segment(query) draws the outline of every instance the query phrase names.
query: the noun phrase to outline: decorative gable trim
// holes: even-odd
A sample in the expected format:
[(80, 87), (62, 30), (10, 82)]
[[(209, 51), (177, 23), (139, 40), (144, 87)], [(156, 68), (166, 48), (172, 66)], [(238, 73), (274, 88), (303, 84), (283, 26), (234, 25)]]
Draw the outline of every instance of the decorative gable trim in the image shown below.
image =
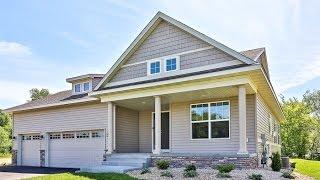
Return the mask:
[(123, 65), (126, 60), (126, 58), (132, 54), (150, 34), (162, 20), (166, 21), (170, 23), (204, 41), (210, 44), (218, 49), (223, 51), (228, 54), (238, 59), (246, 64), (255, 64), (256, 62), (240, 53), (224, 45), (205, 35), (182, 23), (161, 12), (158, 12), (136, 38), (114, 64), (105, 75), (98, 85), (96, 86), (94, 90), (99, 90), (99, 88), (107, 82), (119, 68)]

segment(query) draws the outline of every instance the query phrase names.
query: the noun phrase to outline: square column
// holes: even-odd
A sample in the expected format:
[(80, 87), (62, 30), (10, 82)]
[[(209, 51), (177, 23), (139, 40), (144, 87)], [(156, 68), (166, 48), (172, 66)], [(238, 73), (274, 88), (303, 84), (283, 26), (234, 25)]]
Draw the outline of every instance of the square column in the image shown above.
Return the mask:
[(238, 91), (238, 100), (239, 106), (238, 104), (239, 110), (239, 149), (238, 154), (248, 154), (247, 150), (247, 146), (246, 127), (246, 90), (245, 86), (239, 86)]
[(155, 96), (155, 127), (154, 132), (155, 130), (155, 147), (153, 151), (153, 154), (160, 154), (161, 146), (161, 97), (159, 96)]
[(17, 165), (20, 166), (22, 165), (22, 135), (18, 134), (20, 135), (17, 135), (17, 140), (16, 138), (17, 144)]
[(106, 152), (107, 154), (111, 154), (113, 151), (113, 147), (114, 149), (113, 144), (113, 116), (114, 118), (113, 114), (114, 110), (113, 107), (113, 103), (111, 102), (107, 102), (107, 131), (106, 136), (107, 134), (106, 141)]

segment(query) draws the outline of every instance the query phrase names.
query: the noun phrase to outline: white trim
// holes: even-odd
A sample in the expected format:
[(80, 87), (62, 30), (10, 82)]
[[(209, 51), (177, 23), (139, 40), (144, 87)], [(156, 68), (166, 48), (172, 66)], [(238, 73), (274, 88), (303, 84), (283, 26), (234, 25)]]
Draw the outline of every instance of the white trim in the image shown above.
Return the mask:
[[(162, 73), (162, 60), (160, 59), (155, 59), (147, 61), (147, 75), (150, 76), (154, 76), (158, 75)], [(152, 63), (156, 63), (159, 62), (159, 72), (152, 74), (151, 73), (151, 65)]]
[[(162, 73), (154, 74), (150, 76), (148, 76), (127, 80), (115, 82), (113, 82), (106, 84), (106, 87), (114, 86), (131, 83), (136, 82), (149, 80), (163, 78), (163, 77), (167, 77), (179, 75), (196, 72), (219, 68), (224, 67), (236, 65), (238, 65), (242, 63), (238, 60), (233, 60), (231, 61), (223, 62), (210, 65), (192, 68), (185, 69), (181, 70), (179, 66), (180, 71), (170, 71), (166, 73)], [(195, 77), (197, 76), (192, 76)]]
[(158, 12), (147, 25), (130, 45), (119, 58), (116, 62), (105, 75), (103, 78), (95, 88), (95, 90), (98, 90), (112, 74), (114, 72), (120, 67), (122, 62), (123, 64), (126, 58), (134, 49), (139, 43), (140, 42), (144, 40), (144, 37), (148, 35), (156, 26), (162, 20), (164, 20), (176, 26), (208, 43), (220, 50), (221, 50), (234, 57), (242, 61), (247, 64), (255, 64), (256, 62), (242, 54), (224, 45), (205, 35), (180, 22), (168, 16), (161, 12)]
[[(189, 127), (190, 136), (190, 140), (194, 141), (199, 140), (213, 140), (224, 139), (226, 140), (231, 139), (231, 105), (231, 101), (229, 100), (222, 100), (220, 101), (204, 102), (202, 103), (202, 102), (190, 104), (189, 108), (189, 114), (190, 120), (189, 118), (190, 124), (190, 129)], [(229, 119), (225, 119), (211, 120), (211, 110), (210, 105), (213, 103), (218, 103), (220, 102), (228, 102), (229, 104)], [(221, 121), (228, 121), (229, 123), (229, 137), (227, 138), (212, 138), (211, 135), (211, 122), (218, 122)], [(208, 106), (208, 120), (198, 121), (192, 121), (192, 112), (191, 114), (192, 105), (199, 105), (197, 104), (207, 104)], [(207, 122), (208, 124), (208, 138), (198, 138), (194, 139), (192, 136), (192, 124), (195, 123), (204, 123), (202, 122)]]
[(115, 125), (116, 121), (116, 106), (114, 103), (113, 108), (113, 149), (115, 152), (116, 148), (116, 123)]
[[(86, 93), (91, 91), (92, 89), (92, 85), (91, 81), (87, 81), (82, 83), (83, 88), (83, 92), (86, 92)], [(89, 84), (89, 89), (86, 91), (84, 89), (84, 84), (87, 83)]]
[[(73, 94), (81, 94), (82, 92), (82, 83), (77, 83), (73, 84)], [(76, 92), (76, 86), (79, 85), (80, 87), (80, 88), (79, 92)]]
[[(162, 59), (163, 61), (163, 65), (164, 71), (165, 73), (169, 73), (180, 70), (180, 56), (174, 56), (170, 57)], [(169, 70), (168, 72), (167, 67), (167, 60), (171, 60), (169, 59), (176, 59), (176, 69), (172, 70)]]
[(138, 62), (122, 65), (122, 69), (124, 67), (134, 66), (135, 65), (146, 63), (149, 61), (161, 59), (165, 59), (167, 58), (179, 56), (193, 53), (202, 51), (211, 49), (215, 49), (214, 48), (213, 46), (209, 46), (207, 47), (201, 48), (188, 51), (186, 51), (179, 53), (169, 55), (156, 58), (146, 60)]
[[(165, 112), (169, 113), (169, 149), (160, 149), (162, 153), (163, 152), (170, 152), (171, 150), (171, 138), (170, 140), (171, 136), (171, 114), (170, 110), (166, 111), (161, 111), (161, 116), (163, 112), (164, 113), (167, 113)], [(151, 113), (152, 131), (152, 152), (154, 149), (154, 132), (155, 134), (154, 129), (155, 131), (154, 126), (154, 117), (153, 119), (155, 112), (153, 112)], [(161, 148), (161, 145), (160, 146)]]

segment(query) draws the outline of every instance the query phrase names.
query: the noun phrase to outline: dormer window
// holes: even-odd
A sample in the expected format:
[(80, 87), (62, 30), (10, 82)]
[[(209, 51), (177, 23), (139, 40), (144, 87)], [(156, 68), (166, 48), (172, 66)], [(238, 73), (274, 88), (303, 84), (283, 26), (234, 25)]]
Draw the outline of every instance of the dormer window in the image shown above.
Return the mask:
[(90, 84), (91, 83), (87, 82), (83, 84), (83, 90), (86, 92), (90, 90)]
[(155, 74), (160, 73), (160, 61), (154, 61), (156, 62), (151, 62), (150, 65), (150, 74)]
[(81, 91), (81, 84), (75, 84), (74, 89), (75, 93), (80, 93)]
[(175, 58), (170, 58), (172, 59), (167, 59), (166, 62), (166, 71), (170, 71), (178, 69), (177, 68), (177, 59)]
[(163, 74), (172, 71), (179, 70), (180, 68), (180, 60), (179, 56), (173, 56), (171, 57), (165, 57), (157, 59), (154, 59), (147, 61), (148, 71), (148, 75)]

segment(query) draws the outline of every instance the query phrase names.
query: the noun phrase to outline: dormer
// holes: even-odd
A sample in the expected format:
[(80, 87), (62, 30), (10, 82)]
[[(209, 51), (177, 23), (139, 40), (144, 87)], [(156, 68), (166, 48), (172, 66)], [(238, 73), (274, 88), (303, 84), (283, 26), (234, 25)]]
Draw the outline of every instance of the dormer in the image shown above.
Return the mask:
[(66, 80), (67, 82), (72, 84), (72, 94), (82, 94), (91, 92), (100, 81), (103, 78), (104, 74), (86, 74), (84, 75), (77, 76), (75, 77), (67, 78)]

